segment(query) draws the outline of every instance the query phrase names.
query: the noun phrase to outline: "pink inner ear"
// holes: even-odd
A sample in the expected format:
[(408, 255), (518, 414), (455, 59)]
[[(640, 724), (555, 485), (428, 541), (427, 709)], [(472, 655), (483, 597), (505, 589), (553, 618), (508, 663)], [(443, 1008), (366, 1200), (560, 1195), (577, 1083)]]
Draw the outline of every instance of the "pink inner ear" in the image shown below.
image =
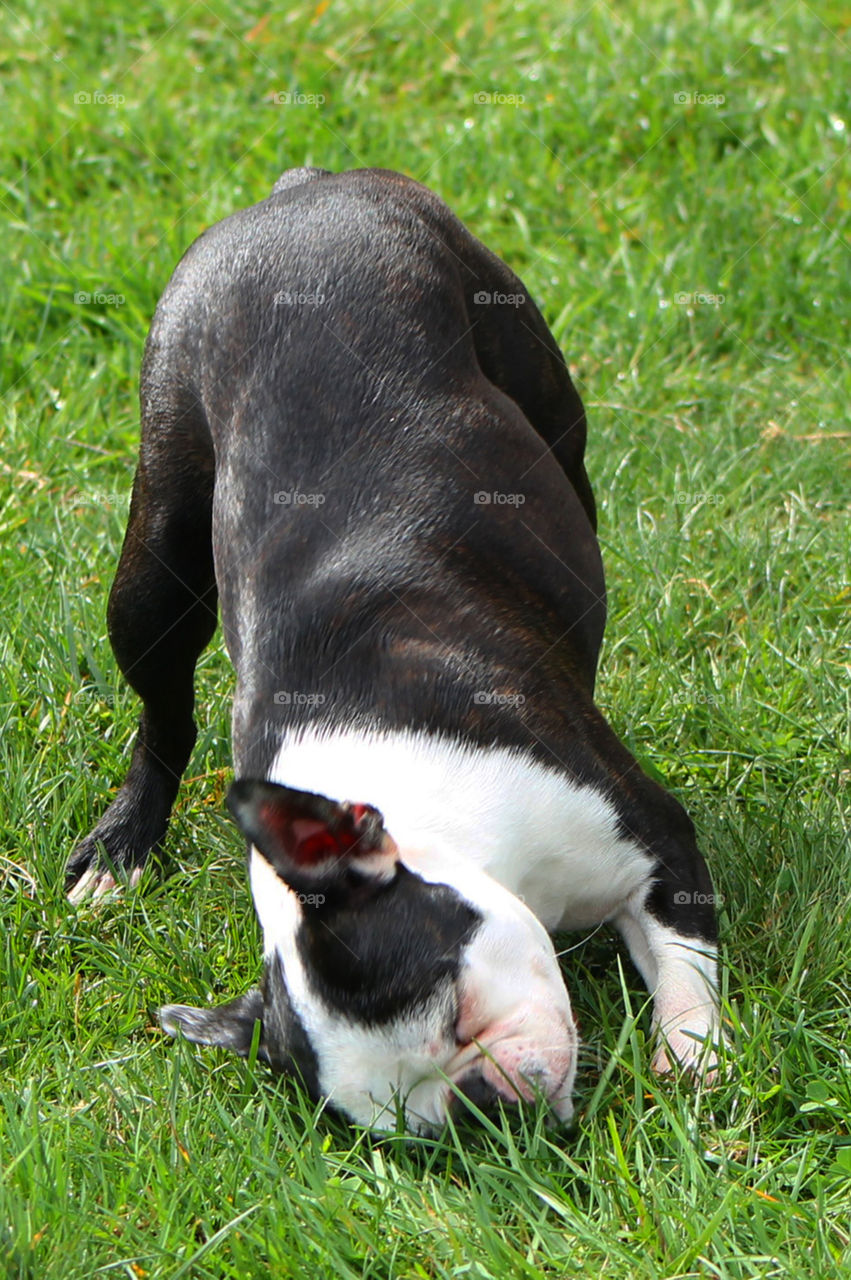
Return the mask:
[(314, 837), (326, 831), (325, 824), (317, 820), (295, 818), (288, 824), (297, 848)]
[(313, 865), (352, 854), (368, 854), (376, 851), (374, 843), (364, 838), (364, 832), (358, 829), (370, 813), (374, 812), (370, 806), (359, 804), (340, 809), (339, 816), (328, 823), (318, 819), (293, 815), (289, 808), (271, 803), (262, 803), (259, 808), (260, 821), (293, 861), (303, 865)]
[(301, 838), (296, 837), (295, 847), (290, 849), (293, 860), (303, 864), (317, 864), (333, 858), (341, 858), (350, 852), (356, 841), (346, 838), (346, 832), (336, 835), (324, 826), (307, 822), (295, 822), (292, 826), (314, 827), (314, 832)]

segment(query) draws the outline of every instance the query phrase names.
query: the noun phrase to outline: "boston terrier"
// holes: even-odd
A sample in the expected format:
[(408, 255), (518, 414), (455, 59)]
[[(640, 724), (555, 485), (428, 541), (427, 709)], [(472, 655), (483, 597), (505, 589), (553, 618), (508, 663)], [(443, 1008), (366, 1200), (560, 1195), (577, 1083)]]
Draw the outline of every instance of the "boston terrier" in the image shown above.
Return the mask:
[(584, 465), (586, 417), (559, 348), (521, 280), (469, 233), (436, 195), (406, 176), (371, 168), (338, 174), (307, 167), (284, 173), (268, 198), (208, 229), (183, 256), (155, 312), (141, 374), (141, 447), (126, 535), (108, 609), (109, 635), (120, 667), (144, 705), (129, 772), (113, 803), (67, 864), (69, 896), (76, 902), (137, 881), (149, 852), (160, 843), (194, 740), (194, 666), (220, 618), (237, 677), (232, 724), (236, 777), (228, 804), (248, 843), (251, 889), (265, 938), (261, 985), (217, 1009), (170, 1005), (159, 1012), (165, 1031), (260, 1057), (362, 1126), (395, 1127), (399, 1107), (411, 1131), (436, 1131), (459, 1094), (480, 1105), (543, 1098), (561, 1121), (571, 1117), (578, 1033), (549, 933), (615, 923), (653, 997), (654, 1069), (713, 1073), (719, 1033), (713, 888), (690, 821), (680, 804), (644, 774), (595, 706), (592, 693), (607, 607), (593, 496)]

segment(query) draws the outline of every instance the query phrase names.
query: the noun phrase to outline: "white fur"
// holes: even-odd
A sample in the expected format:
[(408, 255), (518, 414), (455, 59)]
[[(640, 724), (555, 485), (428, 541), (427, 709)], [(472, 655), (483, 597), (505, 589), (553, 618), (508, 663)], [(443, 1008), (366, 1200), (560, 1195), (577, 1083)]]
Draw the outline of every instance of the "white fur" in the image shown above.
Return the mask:
[(711, 1079), (717, 1064), (717, 1050), (722, 1038), (718, 1014), (716, 948), (698, 940), (686, 938), (667, 928), (648, 913), (640, 897), (636, 896), (615, 920), (628, 945), (632, 959), (654, 997), (653, 1028), (660, 1042), (653, 1059), (653, 1069), (662, 1074), (670, 1071), (675, 1063)]
[[(314, 992), (294, 943), (301, 907), (261, 854), (252, 849), (250, 882), (268, 956), (277, 952), (284, 966), (290, 997), (317, 1055), (321, 1090), (359, 1123), (392, 1128), (398, 1098), (405, 1106), (407, 1124), (416, 1130), (441, 1124), (452, 1091), (443, 1076), (459, 1082), (473, 1066), (507, 1099), (543, 1092), (561, 1119), (571, 1116), (577, 1037), (569, 1000), (547, 930), (590, 927), (616, 914), (647, 882), (652, 859), (618, 832), (615, 808), (597, 791), (576, 784), (518, 752), (496, 747), (486, 750), (416, 733), (311, 732), (292, 733), (283, 740), (269, 774), (270, 780), (335, 799), (372, 804), (381, 811), (404, 864), (430, 882), (450, 885), (479, 910), (485, 921), (464, 952), (457, 992), (441, 991), (423, 1012), (378, 1029), (365, 1027), (327, 1008)], [(459, 1010), (456, 1035), (446, 1037), (449, 1001)]]
[(484, 750), (424, 734), (322, 733), (290, 734), (281, 744), (268, 778), (296, 789), (313, 791), (335, 799), (372, 804), (383, 813), (386, 827), (404, 854), (403, 861), (425, 879), (451, 884), (466, 896), (482, 892), (482, 871), (528, 905), (546, 930), (590, 928), (613, 916), (647, 878), (652, 860), (636, 843), (620, 836), (615, 808), (594, 788), (580, 786), (519, 752), (497, 747)]

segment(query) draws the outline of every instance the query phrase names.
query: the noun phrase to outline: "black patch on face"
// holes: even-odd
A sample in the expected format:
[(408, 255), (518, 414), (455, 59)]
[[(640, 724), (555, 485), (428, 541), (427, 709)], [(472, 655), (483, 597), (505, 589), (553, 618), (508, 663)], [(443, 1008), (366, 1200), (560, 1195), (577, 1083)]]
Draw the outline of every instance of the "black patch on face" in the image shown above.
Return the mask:
[(306, 909), (297, 933), (297, 946), (312, 988), (326, 1006), (363, 1025), (381, 1025), (423, 1007), (439, 988), (458, 980), (462, 953), (482, 922), (482, 915), (449, 886), (429, 883), (400, 864), (392, 882), (377, 887), (374, 882), (357, 883), (357, 873), (353, 871), (346, 894), (332, 893), (324, 904)]

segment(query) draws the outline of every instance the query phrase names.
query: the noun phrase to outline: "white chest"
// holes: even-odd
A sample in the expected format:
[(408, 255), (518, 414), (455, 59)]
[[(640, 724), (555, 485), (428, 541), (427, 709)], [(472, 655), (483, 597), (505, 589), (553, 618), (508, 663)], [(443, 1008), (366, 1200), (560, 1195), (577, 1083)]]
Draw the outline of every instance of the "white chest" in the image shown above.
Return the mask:
[(479, 749), (422, 734), (371, 734), (340, 732), (292, 734), (282, 741), (269, 775), (272, 781), (332, 798), (372, 804), (380, 810), (406, 864), (429, 881), (449, 883), (471, 901), (480, 899), (484, 873), (522, 900), (548, 930), (589, 928), (612, 916), (646, 879), (653, 861), (638, 844), (619, 835), (617, 814), (608, 800), (592, 788), (580, 786), (522, 754), (501, 748)]

